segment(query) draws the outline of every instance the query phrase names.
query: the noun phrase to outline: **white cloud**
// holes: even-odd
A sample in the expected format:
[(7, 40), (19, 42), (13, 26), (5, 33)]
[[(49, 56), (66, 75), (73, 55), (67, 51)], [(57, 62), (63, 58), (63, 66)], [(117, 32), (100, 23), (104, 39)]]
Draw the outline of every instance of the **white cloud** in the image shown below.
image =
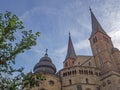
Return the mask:
[(60, 55), (60, 57), (64, 57), (64, 56), (67, 52), (67, 45), (64, 46), (60, 48), (55, 50), (54, 53), (56, 53), (56, 55)]
[(104, 24), (108, 32), (108, 33), (112, 39), (114, 46), (120, 49), (120, 39), (119, 41), (120, 37), (120, 9), (119, 11), (120, 7), (120, 4), (119, 6), (120, 2), (119, 0), (107, 0), (106, 2), (105, 0), (105, 4), (103, 8), (104, 9), (102, 9), (105, 16), (102, 18), (105, 18)]
[(89, 44), (88, 39), (84, 39), (86, 40), (80, 40), (76, 43), (74, 45), (76, 50), (84, 49), (89, 47)]
[(108, 34), (111, 36), (114, 46), (118, 48), (119, 50), (120, 48), (120, 30), (116, 31), (117, 30), (113, 31), (112, 31)]

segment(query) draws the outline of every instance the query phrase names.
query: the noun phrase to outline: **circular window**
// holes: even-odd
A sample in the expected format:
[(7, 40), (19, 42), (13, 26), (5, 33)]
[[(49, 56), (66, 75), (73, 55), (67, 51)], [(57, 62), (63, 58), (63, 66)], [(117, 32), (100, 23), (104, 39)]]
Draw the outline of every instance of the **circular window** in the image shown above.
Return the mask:
[(54, 81), (52, 80), (50, 80), (49, 83), (52, 87), (54, 85)]

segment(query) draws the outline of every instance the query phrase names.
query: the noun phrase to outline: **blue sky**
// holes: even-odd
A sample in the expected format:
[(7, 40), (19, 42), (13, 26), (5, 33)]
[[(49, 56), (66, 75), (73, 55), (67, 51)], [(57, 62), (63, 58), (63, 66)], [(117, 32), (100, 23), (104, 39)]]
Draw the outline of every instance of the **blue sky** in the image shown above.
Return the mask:
[(48, 48), (48, 54), (57, 68), (57, 70), (61, 69), (63, 66), (63, 62), (65, 58), (67, 50), (68, 38), (68, 33), (71, 32), (71, 35), (75, 50), (77, 55), (92, 55), (92, 54), (88, 38), (90, 37), (91, 29), (91, 18), (89, 10), (89, 7), (91, 7), (93, 12), (100, 23), (104, 29), (112, 38), (112, 40), (114, 44), (114, 46), (120, 49), (120, 40), (119, 42), (120, 36), (120, 0), (0, 0), (0, 12), (5, 13), (5, 11), (10, 11), (18, 16), (24, 23), (25, 29), (28, 30), (32, 29), (34, 33), (38, 31), (41, 32), (40, 36), (37, 41), (37, 45), (33, 47), (32, 48), (31, 50), (27, 51), (24, 53), (17, 56), (16, 61), (16, 67), (18, 67), (22, 66), (26, 69), (23, 71), (27, 72), (32, 71), (34, 66), (40, 59), (40, 58), (44, 56), (46, 48)]

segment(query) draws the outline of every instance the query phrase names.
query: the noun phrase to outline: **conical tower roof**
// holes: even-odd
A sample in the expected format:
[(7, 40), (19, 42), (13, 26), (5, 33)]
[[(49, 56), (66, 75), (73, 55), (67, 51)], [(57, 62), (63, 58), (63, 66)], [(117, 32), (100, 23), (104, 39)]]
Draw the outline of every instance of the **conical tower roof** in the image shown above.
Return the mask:
[(67, 54), (65, 60), (69, 58), (74, 59), (76, 59), (76, 55), (73, 45), (71, 38), (70, 32), (69, 34), (69, 38), (68, 45)]
[(91, 16), (92, 28), (92, 32), (90, 38), (92, 36), (97, 32), (103, 32), (101, 33), (108, 35), (106, 33), (96, 18), (91, 9), (90, 10)]

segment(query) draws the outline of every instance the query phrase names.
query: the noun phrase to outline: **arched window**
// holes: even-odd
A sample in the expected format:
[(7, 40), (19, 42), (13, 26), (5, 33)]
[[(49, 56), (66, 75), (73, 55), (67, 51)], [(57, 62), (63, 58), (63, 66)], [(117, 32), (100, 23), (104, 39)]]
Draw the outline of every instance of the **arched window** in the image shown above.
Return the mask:
[(53, 86), (54, 85), (54, 81), (52, 80), (50, 80), (49, 83), (49, 85)]
[(67, 76), (67, 72), (65, 72), (64, 74), (63, 72), (63, 77), (66, 76)]
[(99, 76), (98, 72), (95, 72), (95, 75), (98, 76)]
[(99, 71), (99, 76), (101, 76), (101, 73)]
[(78, 65), (80, 65), (80, 62), (78, 62)]
[(99, 61), (102, 66), (103, 62), (103, 61), (101, 56), (99, 54)]
[(74, 61), (72, 61), (72, 64), (74, 64)]
[(91, 62), (87, 63), (90, 65), (88, 66), (91, 66)]
[(97, 41), (97, 39), (96, 35), (93, 39), (93, 43), (96, 43)]
[(75, 73), (76, 75), (76, 70), (74, 71)]
[(71, 75), (71, 71), (70, 72), (69, 70), (68, 75)]
[(97, 42), (97, 37), (95, 35), (95, 42)]
[(84, 74), (88, 74), (88, 71), (86, 70), (84, 70)]
[(71, 79), (69, 79), (69, 83), (71, 86), (72, 82)]
[(93, 75), (93, 71), (89, 71), (89, 74), (92, 75)]
[(68, 75), (70, 75), (70, 72), (68, 72)]
[(86, 78), (86, 83), (88, 83), (88, 78)]
[(72, 71), (72, 74), (74, 74), (74, 71)]
[(101, 51), (98, 45), (96, 45), (96, 47), (97, 53)]

